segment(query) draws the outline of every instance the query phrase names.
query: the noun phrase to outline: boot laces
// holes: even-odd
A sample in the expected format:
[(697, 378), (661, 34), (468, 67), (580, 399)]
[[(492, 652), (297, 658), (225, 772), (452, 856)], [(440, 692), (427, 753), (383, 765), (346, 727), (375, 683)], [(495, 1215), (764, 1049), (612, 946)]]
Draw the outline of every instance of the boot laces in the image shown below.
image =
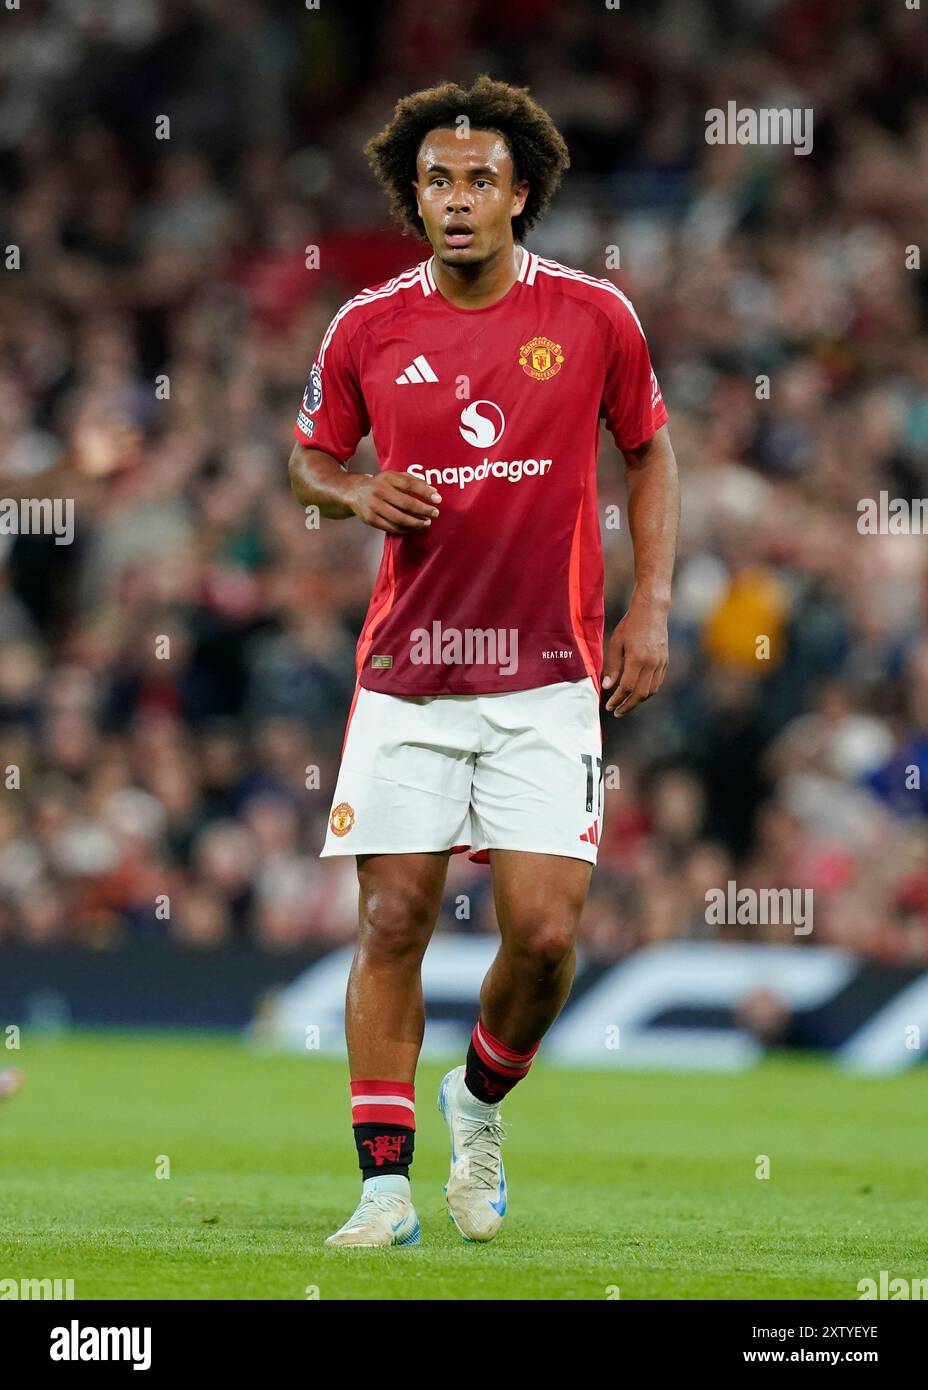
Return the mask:
[(477, 1185), (495, 1188), (499, 1180), (500, 1157), (498, 1151), (499, 1145), (508, 1137), (505, 1126), (498, 1120), (462, 1116), (461, 1121), (468, 1129), (462, 1141), (462, 1157), (467, 1162), (468, 1170), (477, 1180)]

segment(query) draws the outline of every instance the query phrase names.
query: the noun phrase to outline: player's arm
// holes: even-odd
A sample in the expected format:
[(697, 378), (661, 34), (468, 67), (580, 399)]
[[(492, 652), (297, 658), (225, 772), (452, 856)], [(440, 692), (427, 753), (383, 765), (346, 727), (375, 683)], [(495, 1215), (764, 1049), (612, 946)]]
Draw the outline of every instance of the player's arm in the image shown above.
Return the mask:
[(289, 462), (289, 475), (294, 496), (303, 507), (317, 506), (322, 517), (341, 519), (354, 515), (370, 526), (393, 535), (400, 535), (430, 526), (432, 518), (437, 516), (441, 496), (429, 485), (409, 473), (387, 470), (374, 475), (351, 473), (335, 458), (321, 450), (305, 446), (298, 442), (293, 448)]
[(622, 451), (626, 462), (629, 526), (634, 552), (635, 585), (627, 613), (614, 629), (605, 653), (603, 688), (613, 690), (605, 706), (619, 718), (656, 693), (663, 683), (668, 667), (668, 619), (679, 516), (679, 487), (677, 467), (666, 424), (650, 439), (635, 448)]
[(666, 426), (667, 414), (657, 378), (653, 370), (642, 326), (630, 301), (619, 292), (608, 300), (611, 330), (606, 339), (606, 371), (601, 412), (625, 459), (628, 490), (628, 518), (634, 553), (635, 584), (628, 611), (615, 628), (605, 648), (603, 687), (610, 692), (605, 708), (619, 718), (659, 691), (668, 669), (667, 621), (679, 515), (679, 488), (676, 465)]
[(371, 427), (350, 327), (359, 322), (343, 307), (329, 326), (308, 378), (294, 429), (296, 441), (288, 463), (292, 492), (303, 507), (316, 506), (324, 517), (336, 519), (357, 515), (363, 522), (390, 535), (401, 535), (428, 527), (438, 512), (439, 494), (423, 480), (404, 472), (385, 469), (374, 475), (347, 472), (347, 463)]

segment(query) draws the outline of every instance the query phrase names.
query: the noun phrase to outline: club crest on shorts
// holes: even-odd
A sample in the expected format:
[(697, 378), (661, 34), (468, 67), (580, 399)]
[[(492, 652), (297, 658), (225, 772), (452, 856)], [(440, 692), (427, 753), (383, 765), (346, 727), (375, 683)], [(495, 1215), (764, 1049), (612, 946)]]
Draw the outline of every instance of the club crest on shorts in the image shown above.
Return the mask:
[(519, 348), (519, 363), (526, 375), (536, 380), (547, 381), (558, 373), (564, 361), (562, 346), (543, 336), (536, 336)]
[(348, 802), (342, 802), (333, 808), (330, 817), (330, 827), (333, 834), (339, 837), (346, 835), (355, 824), (355, 811)]

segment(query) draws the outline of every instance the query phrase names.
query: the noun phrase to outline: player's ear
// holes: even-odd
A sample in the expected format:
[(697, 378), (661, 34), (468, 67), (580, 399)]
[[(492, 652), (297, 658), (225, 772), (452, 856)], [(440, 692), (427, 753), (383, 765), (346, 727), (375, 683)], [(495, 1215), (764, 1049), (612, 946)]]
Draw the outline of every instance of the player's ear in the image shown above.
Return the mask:
[(520, 180), (513, 185), (513, 216), (518, 215), (522, 213), (530, 190), (530, 186), (528, 180)]
[(415, 193), (417, 213), (421, 221), (422, 219), (421, 204), (419, 198), (419, 185), (418, 181), (414, 180), (412, 182), (412, 187)]

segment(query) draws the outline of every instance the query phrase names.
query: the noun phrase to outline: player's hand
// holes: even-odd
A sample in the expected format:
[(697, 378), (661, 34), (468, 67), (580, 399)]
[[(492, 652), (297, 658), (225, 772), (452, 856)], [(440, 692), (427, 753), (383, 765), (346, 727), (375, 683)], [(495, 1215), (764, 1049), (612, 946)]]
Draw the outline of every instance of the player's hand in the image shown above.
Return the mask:
[(360, 476), (354, 488), (349, 504), (357, 516), (366, 524), (392, 535), (399, 535), (427, 528), (438, 514), (437, 504), (441, 502), (441, 496), (429, 484), (409, 473), (385, 470), (378, 474)]
[(647, 599), (633, 597), (629, 610), (614, 630), (607, 646), (602, 683), (604, 690), (613, 690), (604, 707), (618, 718), (623, 716), (656, 693), (663, 683), (668, 669), (668, 640), (666, 608)]

